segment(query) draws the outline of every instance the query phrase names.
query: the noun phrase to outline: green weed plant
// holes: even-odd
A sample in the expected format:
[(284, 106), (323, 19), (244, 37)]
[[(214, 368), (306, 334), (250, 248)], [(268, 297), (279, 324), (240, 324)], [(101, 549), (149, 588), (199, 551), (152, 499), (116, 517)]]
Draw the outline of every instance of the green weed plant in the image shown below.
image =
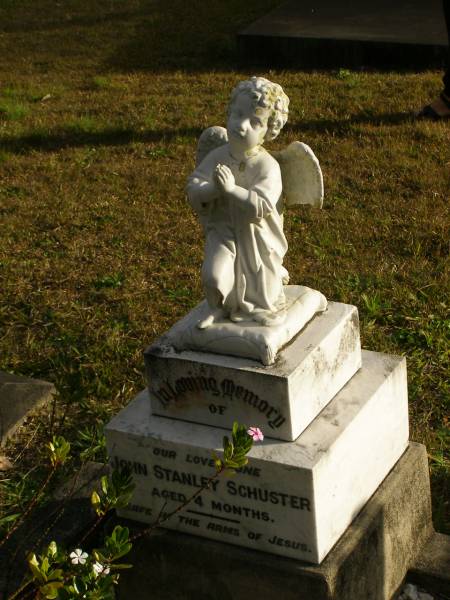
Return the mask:
[[(133, 541), (148, 534), (183, 510), (205, 490), (210, 488), (212, 482), (223, 474), (231, 476), (248, 463), (247, 455), (256, 439), (263, 439), (262, 433), (256, 428), (249, 428), (234, 422), (230, 438), (226, 435), (223, 440), (223, 456), (212, 453), (216, 472), (185, 501), (170, 512), (161, 514), (152, 524), (139, 533), (130, 537), (129, 529), (117, 524), (111, 533), (105, 536), (100, 547), (87, 551), (82, 549), (99, 525), (112, 510), (126, 508), (132, 497), (134, 486), (131, 473), (126, 470), (113, 470), (111, 476), (101, 476), (99, 491), (94, 490), (91, 495), (91, 504), (97, 517), (80, 541), (79, 547), (72, 550), (64, 548), (53, 541), (39, 554), (30, 551), (27, 561), (29, 572), (20, 588), (10, 595), (7, 600), (22, 600), (32, 595), (36, 598), (48, 600), (114, 600), (114, 588), (118, 583), (121, 570), (131, 568), (132, 564), (117, 562), (131, 551)], [(12, 515), (13, 519), (3, 518), (2, 526), (10, 527), (0, 543), (0, 547), (9, 540), (18, 528), (31, 514), (56, 470), (64, 465), (70, 456), (70, 445), (62, 436), (55, 436), (47, 445), (50, 467), (48, 474), (22, 514)], [(91, 433), (91, 449), (104, 444), (104, 438), (96, 431)], [(87, 439), (89, 434), (85, 432), (80, 438)]]

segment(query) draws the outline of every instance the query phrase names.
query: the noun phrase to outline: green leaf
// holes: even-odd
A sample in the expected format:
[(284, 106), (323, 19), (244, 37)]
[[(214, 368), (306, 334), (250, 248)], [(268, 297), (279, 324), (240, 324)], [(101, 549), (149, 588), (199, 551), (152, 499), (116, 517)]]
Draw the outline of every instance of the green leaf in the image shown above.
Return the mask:
[(7, 516), (0, 518), (0, 526), (2, 526), (8, 523), (16, 520), (20, 515), (20, 513), (16, 513), (16, 514), (7, 515)]
[(91, 503), (97, 514), (101, 514), (101, 512), (99, 508), (101, 505), (101, 501), (100, 497), (96, 491), (94, 490), (91, 495)]
[(132, 547), (132, 545), (131, 543), (127, 543), (121, 546), (121, 550), (115, 553), (113, 557), (113, 560), (117, 560), (117, 559), (122, 557), (129, 553)]
[(224, 450), (224, 457), (225, 461), (226, 461), (232, 458), (233, 454), (234, 448), (233, 444), (230, 442), (226, 448)]
[(123, 530), (125, 529), (125, 535), (127, 540), (128, 538), (128, 529), (126, 528), (122, 528), (120, 525), (116, 525), (114, 529), (110, 536), (112, 541), (119, 543), (123, 538)]
[(107, 558), (97, 549), (94, 549), (93, 551), (93, 555), (96, 561), (102, 563), (106, 562)]
[(49, 544), (48, 548), (47, 553), (48, 556), (55, 557), (57, 553), (57, 545), (55, 541), (53, 541)]
[(108, 477), (105, 475), (101, 477), (101, 487), (104, 494), (107, 495), (108, 493)]
[(222, 461), (217, 454), (213, 451), (211, 454), (214, 461), (215, 467), (218, 472), (222, 470)]
[(42, 559), (41, 566), (41, 571), (44, 576), (46, 576), (50, 567), (50, 565), (49, 561), (47, 557), (45, 557)]
[(55, 600), (58, 596), (58, 590), (63, 586), (63, 582), (51, 582), (39, 588), (39, 592), (48, 600)]
[(28, 565), (34, 577), (35, 578), (40, 582), (44, 582), (45, 578), (41, 572), (41, 571), (36, 555), (32, 552), (28, 557)]
[(235, 461), (231, 460), (227, 460), (226, 463), (226, 467), (229, 468), (237, 469), (240, 468), (240, 464)]
[(60, 436), (53, 436), (53, 440), (46, 445), (49, 451), (51, 464), (54, 466), (64, 464), (69, 454), (70, 450), (70, 443), (66, 441), (64, 437)]
[(119, 508), (122, 508), (128, 505), (132, 497), (133, 492), (128, 492), (130, 493), (125, 493), (119, 496), (119, 497), (116, 501), (115, 506)]
[(52, 581), (58, 580), (62, 580), (63, 578), (63, 570), (61, 569), (54, 569), (56, 570), (51, 570), (48, 574), (48, 579)]

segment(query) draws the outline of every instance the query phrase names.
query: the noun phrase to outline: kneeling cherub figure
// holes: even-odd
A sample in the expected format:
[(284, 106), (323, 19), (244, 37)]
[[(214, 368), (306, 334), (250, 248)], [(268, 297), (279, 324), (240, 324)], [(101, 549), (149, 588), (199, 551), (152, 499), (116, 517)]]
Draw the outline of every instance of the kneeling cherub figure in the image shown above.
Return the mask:
[[(254, 321), (267, 326), (280, 324), (285, 319), (285, 298), (283, 285), (288, 283), (289, 276), (282, 264), (287, 248), (287, 242), (283, 231), (282, 202), (282, 179), (279, 162), (262, 147), (265, 141), (275, 139), (287, 121), (289, 100), (280, 86), (260, 77), (254, 77), (249, 80), (239, 83), (232, 93), (228, 116), (226, 132), (221, 128), (211, 128), (202, 134), (204, 147), (212, 141), (216, 147), (204, 156), (189, 179), (187, 190), (189, 202), (199, 216), (205, 235), (205, 256), (202, 271), (202, 281), (210, 313), (196, 325), (204, 330), (218, 320), (228, 318), (234, 321)], [(204, 154), (200, 137), (199, 154)]]

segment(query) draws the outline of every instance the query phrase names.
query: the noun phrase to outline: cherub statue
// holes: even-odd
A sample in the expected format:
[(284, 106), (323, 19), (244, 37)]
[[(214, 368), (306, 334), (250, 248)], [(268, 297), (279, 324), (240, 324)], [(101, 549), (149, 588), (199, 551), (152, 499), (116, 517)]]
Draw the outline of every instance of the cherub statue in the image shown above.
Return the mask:
[(308, 203), (321, 207), (323, 197), (323, 183), (319, 163), (309, 147), (296, 141), (283, 151), (271, 154), (262, 145), (276, 138), (287, 121), (289, 100), (281, 86), (261, 77), (254, 77), (238, 84), (232, 92), (226, 128), (212, 127), (204, 131), (199, 140), (196, 169), (189, 178), (187, 189), (189, 202), (199, 217), (205, 233), (205, 256), (202, 271), (202, 281), (209, 309), (208, 314), (197, 323), (198, 329), (206, 329), (216, 322), (226, 319), (236, 322), (254, 321), (263, 326), (275, 326), (283, 322), (286, 315), (286, 301), (284, 287), (289, 281), (289, 275), (283, 264), (283, 258), (287, 250), (287, 243), (283, 230), (283, 206)]

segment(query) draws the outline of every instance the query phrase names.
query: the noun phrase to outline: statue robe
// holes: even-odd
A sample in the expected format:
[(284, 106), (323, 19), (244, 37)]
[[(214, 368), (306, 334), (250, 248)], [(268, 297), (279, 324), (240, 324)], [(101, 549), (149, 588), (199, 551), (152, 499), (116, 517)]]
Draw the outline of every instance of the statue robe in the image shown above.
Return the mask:
[[(199, 216), (205, 235), (205, 257), (202, 272), (202, 280), (208, 302), (212, 308), (222, 308), (231, 315), (243, 315), (251, 318), (258, 313), (273, 315), (283, 309), (285, 303), (283, 283), (287, 283), (288, 275), (281, 263), (287, 250), (287, 242), (283, 232), (283, 216), (278, 212), (282, 191), (282, 182), (279, 164), (269, 153), (262, 148), (242, 162), (236, 161), (230, 154), (229, 145), (225, 144), (209, 153), (189, 178), (187, 189), (189, 202)], [(235, 184), (249, 191), (245, 202), (224, 197), (218, 192), (217, 197), (208, 202), (202, 202), (201, 187), (213, 181), (214, 170), (219, 163), (229, 166), (235, 178)]]

